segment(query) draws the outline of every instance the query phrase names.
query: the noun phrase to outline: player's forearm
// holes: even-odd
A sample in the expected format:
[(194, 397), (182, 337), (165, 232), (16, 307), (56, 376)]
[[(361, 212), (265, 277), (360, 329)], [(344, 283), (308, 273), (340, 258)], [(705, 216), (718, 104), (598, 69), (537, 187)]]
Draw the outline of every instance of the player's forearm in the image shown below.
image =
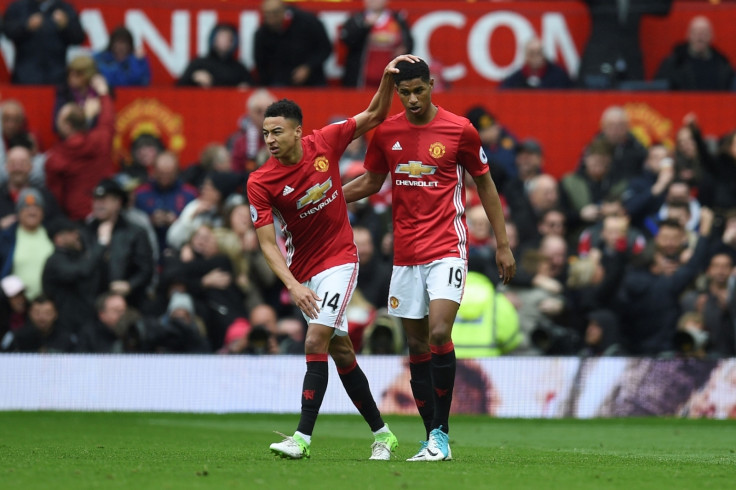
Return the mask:
[(488, 177), (488, 183), (476, 181), (478, 184), (478, 192), (481, 203), (491, 224), (496, 240), (497, 248), (505, 248), (509, 247), (509, 241), (506, 233), (505, 220), (501, 203), (495, 185), (492, 180)]
[(291, 290), (298, 282), (289, 269), (287, 264), (283, 256), (277, 246), (272, 246), (261, 244), (263, 254), (268, 264), (271, 269), (281, 281), (287, 289)]
[(362, 129), (366, 132), (378, 125), (386, 118), (390, 110), (394, 92), (394, 85), (392, 73), (385, 69), (379, 86), (370, 103), (365, 112), (368, 117), (365, 125)]

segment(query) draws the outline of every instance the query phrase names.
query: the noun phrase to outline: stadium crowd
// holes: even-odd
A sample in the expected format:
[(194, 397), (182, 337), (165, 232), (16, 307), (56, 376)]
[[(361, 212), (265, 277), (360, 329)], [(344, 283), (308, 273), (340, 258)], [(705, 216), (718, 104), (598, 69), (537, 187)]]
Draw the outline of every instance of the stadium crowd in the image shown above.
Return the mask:
[[(71, 5), (57, 0), (15, 0), (3, 13), (3, 33), (17, 48), (11, 83), (58, 86), (53, 122), (59, 140), (47, 148), (41, 147), (27, 121), (22, 100), (4, 100), (0, 105), (0, 350), (12, 352), (145, 352), (243, 354), (302, 354), (306, 323), (260, 252), (245, 195), (247, 175), (269, 158), (260, 132), (266, 107), (277, 100), (268, 87), (327, 85), (323, 69), (331, 48), (321, 23), (310, 13), (278, 0), (262, 1), (263, 23), (254, 34), (255, 68), (250, 72), (236, 57), (238, 31), (222, 23), (213, 28), (208, 55), (192, 60), (177, 85), (250, 87), (245, 112), (230, 135), (202, 149), (200, 161), (185, 168), (155, 133), (140, 133), (130, 146), (131, 161), (112, 161), (115, 114), (113, 88), (151, 84), (151, 73), (146, 56), (123, 25), (112, 32), (108, 49), (66, 61), (67, 48), (85, 41), (79, 18)], [(677, 131), (673, 149), (657, 142), (644, 146), (633, 133), (625, 109), (612, 105), (601, 114), (599, 131), (583, 149), (575, 169), (559, 179), (545, 172), (544, 149), (534, 138), (520, 140), (481, 102), (462, 111), (479, 132), (505, 211), (508, 234), (519, 268), (510, 286), (498, 285), (492, 230), (469, 178), (466, 200), (470, 270), (495, 283), (481, 302), (491, 302), (496, 294), (513, 306), (481, 320), (490, 329), (503, 322), (519, 335), (507, 353), (514, 355), (616, 355), (736, 357), (736, 129), (714, 140), (703, 135), (697, 113), (687, 114)], [(392, 261), (390, 188), (376, 195), (347, 205), (360, 260), (359, 284), (347, 313), (356, 352), (375, 354), (405, 353), (401, 326), (385, 312)], [(343, 84), (350, 87), (374, 87), (387, 61), (414, 46), (404, 13), (390, 10), (387, 0), (365, 0), (366, 9), (352, 16), (339, 32), (348, 53)], [(712, 29), (706, 17), (696, 16), (690, 23), (687, 40), (662, 62), (656, 78), (671, 90), (734, 90), (734, 71), (727, 57), (711, 45)], [(525, 44), (525, 64), (501, 84), (500, 88), (616, 88), (595, 73), (575, 78), (544, 58), (538, 38)], [(344, 184), (362, 174), (366, 143), (362, 137), (352, 143), (339, 163)]]

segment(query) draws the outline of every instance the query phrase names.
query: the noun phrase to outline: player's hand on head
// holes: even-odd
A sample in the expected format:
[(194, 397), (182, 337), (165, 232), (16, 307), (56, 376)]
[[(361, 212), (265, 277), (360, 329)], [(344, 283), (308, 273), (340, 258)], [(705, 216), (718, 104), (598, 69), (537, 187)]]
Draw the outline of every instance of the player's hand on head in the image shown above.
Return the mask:
[(315, 292), (309, 288), (301, 284), (300, 284), (291, 289), (290, 293), (295, 304), (311, 319), (316, 319), (320, 310), (319, 303), (321, 300)]
[(391, 73), (399, 73), (399, 71), (395, 65), (401, 61), (406, 61), (412, 63), (421, 61), (421, 58), (415, 55), (409, 54), (404, 54), (396, 57), (387, 65), (386, 70)]

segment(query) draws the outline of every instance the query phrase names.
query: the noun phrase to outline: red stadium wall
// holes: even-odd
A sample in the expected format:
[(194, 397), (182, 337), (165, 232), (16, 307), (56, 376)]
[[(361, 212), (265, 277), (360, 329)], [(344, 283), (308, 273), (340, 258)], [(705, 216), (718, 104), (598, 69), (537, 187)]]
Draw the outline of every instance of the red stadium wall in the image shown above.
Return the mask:
[[(692, 111), (697, 114), (706, 134), (719, 135), (736, 128), (736, 94), (700, 94), (595, 92), (506, 92), (468, 90), (437, 93), (433, 100), (447, 109), (463, 114), (473, 105), (483, 104), (518, 138), (536, 137), (544, 146), (546, 170), (557, 177), (575, 167), (584, 146), (597, 131), (600, 115), (606, 107), (614, 104), (623, 105), (628, 111), (635, 131), (644, 142), (655, 141), (672, 142), (684, 115)], [(160, 134), (170, 148), (179, 152), (184, 165), (194, 162), (205, 145), (212, 142), (224, 142), (227, 136), (234, 131), (250, 91), (165, 88), (119, 89), (116, 96), (117, 121), (116, 142), (119, 158), (124, 158), (131, 136), (143, 130), (154, 131)], [(305, 114), (305, 130), (310, 131), (326, 124), (335, 115), (353, 115), (364, 109), (373, 93), (332, 88), (325, 90), (273, 90), (275, 96), (293, 98), (303, 107)], [(27, 110), (30, 128), (39, 134), (42, 144), (47, 148), (55, 139), (51, 123), (54, 94), (53, 88), (22, 88), (6, 85), (0, 87), (2, 99), (16, 98), (22, 100)], [(401, 111), (399, 100), (395, 98), (392, 112)]]
[[(572, 73), (576, 73), (582, 51), (590, 31), (590, 22), (585, 4), (579, 0), (526, 1), (456, 0), (392, 0), (391, 6), (406, 11), (415, 39), (415, 54), (441, 63), (454, 88), (493, 87), (521, 61), (521, 45), (528, 36), (535, 34), (544, 41), (546, 50)], [(139, 0), (68, 0), (79, 10), (88, 38), (85, 49), (100, 50), (107, 46), (108, 34), (115, 26), (125, 23), (141, 41), (152, 60), (154, 85), (170, 85), (193, 56), (206, 50), (208, 35), (213, 25), (220, 20), (238, 25), (240, 35), (240, 57), (252, 68), (252, 36), (260, 21), (258, 10), (261, 0), (220, 0), (214, 3), (203, 0), (161, 0), (154, 2)], [(689, 19), (696, 14), (705, 14), (713, 22), (716, 34), (715, 45), (725, 53), (736, 53), (736, 37), (731, 29), (736, 19), (736, 2), (721, 0), (675, 0), (670, 15), (665, 18), (645, 17), (641, 27), (641, 42), (647, 76), (652, 77), (659, 63), (675, 44), (683, 40)], [(336, 38), (339, 26), (353, 10), (362, 8), (362, 0), (294, 1), (293, 4), (318, 13), (332, 39)], [(12, 44), (4, 38), (0, 58), (0, 82), (8, 80), (8, 66), (12, 65)], [(327, 62), (328, 74), (335, 84), (341, 71), (341, 48), (336, 41), (336, 55)], [(0, 2), (3, 12), (9, 2), (5, 0)]]

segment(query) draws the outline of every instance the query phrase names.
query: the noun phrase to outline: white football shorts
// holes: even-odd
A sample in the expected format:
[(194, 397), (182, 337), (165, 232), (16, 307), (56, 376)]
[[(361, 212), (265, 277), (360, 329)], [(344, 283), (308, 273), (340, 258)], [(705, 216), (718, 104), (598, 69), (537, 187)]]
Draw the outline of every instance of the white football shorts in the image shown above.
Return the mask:
[(394, 266), (389, 290), (388, 309), (390, 314), (401, 318), (420, 319), (428, 315), (429, 311), (429, 302), (436, 299), (446, 299), (461, 303), (467, 272), (467, 264), (464, 259), (455, 257), (448, 257), (426, 264), (411, 266)]
[(335, 329), (335, 335), (343, 336), (348, 335), (348, 326), (346, 316), (346, 311), (356, 286), (359, 267), (357, 262), (333, 267), (321, 272), (302, 284), (316, 292), (317, 296), (320, 297), (318, 318), (313, 319), (302, 313), (307, 323), (314, 323), (324, 325)]

